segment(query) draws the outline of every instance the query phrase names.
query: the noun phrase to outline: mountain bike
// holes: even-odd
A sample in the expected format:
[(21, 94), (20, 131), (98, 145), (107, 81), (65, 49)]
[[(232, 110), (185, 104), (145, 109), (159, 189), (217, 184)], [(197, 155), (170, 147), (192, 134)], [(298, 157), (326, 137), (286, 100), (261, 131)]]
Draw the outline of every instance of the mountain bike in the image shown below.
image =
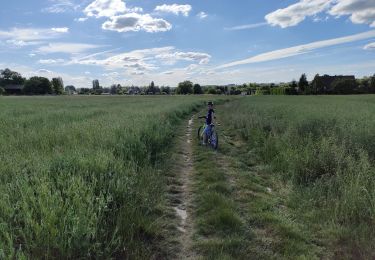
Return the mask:
[[(219, 149), (218, 148), (219, 140), (218, 135), (216, 130), (216, 126), (213, 124), (211, 124), (211, 132), (209, 136), (207, 138), (207, 142), (210, 147), (215, 150)], [(206, 130), (207, 125), (205, 122), (203, 125), (199, 127), (197, 132), (198, 140), (201, 142), (203, 142), (204, 134), (205, 128)], [(202, 116), (204, 117), (198, 117), (201, 119), (205, 119), (206, 117)]]

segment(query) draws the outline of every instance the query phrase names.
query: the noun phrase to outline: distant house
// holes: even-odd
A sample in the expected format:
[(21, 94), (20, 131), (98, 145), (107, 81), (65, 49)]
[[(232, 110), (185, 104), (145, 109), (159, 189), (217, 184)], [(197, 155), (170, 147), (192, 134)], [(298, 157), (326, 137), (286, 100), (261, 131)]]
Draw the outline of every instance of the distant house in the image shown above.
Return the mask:
[(141, 91), (139, 87), (135, 87), (133, 86), (131, 87), (130, 87), (128, 91), (128, 95), (137, 95), (141, 93)]
[(24, 86), (22, 85), (7, 85), (3, 87), (6, 93), (6, 94), (13, 95), (17, 95), (22, 94), (22, 91)]
[(345, 76), (339, 75), (341, 76), (334, 76), (324, 75), (322, 76), (317, 76), (316, 78), (325, 91), (331, 91), (333, 87), (332, 84), (336, 81), (342, 80), (355, 81), (355, 76), (349, 75), (350, 76)]

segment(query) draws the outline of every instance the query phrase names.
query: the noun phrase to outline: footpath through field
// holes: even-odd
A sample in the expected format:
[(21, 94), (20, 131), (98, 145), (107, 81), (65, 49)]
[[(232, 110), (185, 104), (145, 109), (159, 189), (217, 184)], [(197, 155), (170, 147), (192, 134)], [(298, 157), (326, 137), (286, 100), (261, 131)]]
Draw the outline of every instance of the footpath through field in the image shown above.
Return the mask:
[(220, 142), (218, 152), (200, 145), (196, 131), (201, 123), (198, 119), (198, 115), (203, 115), (204, 111), (194, 115), (185, 125), (186, 129), (185, 135), (178, 138), (174, 160), (173, 175), (170, 180), (170, 200), (177, 219), (176, 227), (178, 231), (177, 246), (175, 258), (180, 259), (250, 259), (279, 259), (296, 258), (305, 256), (315, 258), (320, 256), (321, 248), (314, 242), (314, 238), (306, 233), (302, 225), (292, 217), (283, 202), (283, 190), (264, 172), (262, 167), (245, 160), (242, 155), (248, 153), (246, 147), (228, 127), (229, 122), (221, 122), (220, 118), (225, 111), (225, 106), (230, 106), (230, 102), (217, 107), (218, 127)]

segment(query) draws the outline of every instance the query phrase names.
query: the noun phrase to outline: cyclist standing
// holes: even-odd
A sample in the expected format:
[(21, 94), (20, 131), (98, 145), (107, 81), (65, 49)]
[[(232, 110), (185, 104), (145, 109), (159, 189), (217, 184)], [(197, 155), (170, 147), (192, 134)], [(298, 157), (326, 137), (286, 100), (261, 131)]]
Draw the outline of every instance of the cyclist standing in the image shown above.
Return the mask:
[(208, 141), (208, 137), (210, 137), (212, 132), (212, 128), (214, 124), (214, 112), (215, 114), (213, 107), (214, 105), (212, 101), (207, 102), (208, 108), (207, 116), (203, 118), (207, 119), (206, 120), (206, 128), (204, 129), (203, 136), (203, 145), (206, 145)]

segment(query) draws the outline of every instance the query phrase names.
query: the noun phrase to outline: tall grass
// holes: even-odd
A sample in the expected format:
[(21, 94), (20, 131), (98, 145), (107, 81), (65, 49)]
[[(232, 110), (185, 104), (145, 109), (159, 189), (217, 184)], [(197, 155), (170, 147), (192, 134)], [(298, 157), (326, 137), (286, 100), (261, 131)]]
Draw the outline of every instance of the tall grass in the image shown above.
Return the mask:
[(336, 247), (340, 246), (340, 241), (348, 241), (349, 247), (357, 249), (364, 254), (372, 255), (375, 229), (375, 95), (366, 96), (336, 96), (328, 97), (324, 96), (312, 97), (259, 97), (243, 98), (234, 104), (228, 105), (223, 121), (232, 125), (232, 130), (245, 140), (249, 150), (254, 151), (248, 155), (250, 162), (255, 155), (258, 162), (270, 165), (274, 178), (278, 178), (294, 187), (290, 197), (291, 206), (298, 208), (302, 212), (309, 212), (314, 216), (312, 221), (326, 225), (336, 230)]
[(176, 133), (175, 126), (186, 115), (203, 103), (204, 97), (20, 97), (0, 98), (0, 259), (29, 258), (140, 258), (162, 257), (166, 252), (159, 248), (157, 241), (163, 241), (163, 221), (165, 198), (165, 180), (160, 171), (166, 158), (171, 139)]

